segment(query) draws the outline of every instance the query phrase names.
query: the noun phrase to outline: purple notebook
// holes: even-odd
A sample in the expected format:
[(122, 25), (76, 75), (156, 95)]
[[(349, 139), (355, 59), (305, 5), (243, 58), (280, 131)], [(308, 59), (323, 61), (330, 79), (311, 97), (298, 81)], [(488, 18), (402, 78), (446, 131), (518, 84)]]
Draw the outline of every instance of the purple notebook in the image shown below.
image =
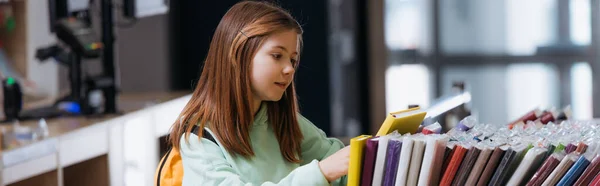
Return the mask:
[(574, 151), (575, 151), (575, 150), (577, 147), (571, 143), (569, 143), (565, 148), (565, 152), (568, 154)]
[(402, 141), (398, 139), (393, 139), (389, 141), (386, 158), (385, 172), (384, 179), (384, 186), (394, 186), (395, 184), (396, 175), (398, 167), (398, 163), (402, 145)]
[(362, 172), (361, 179), (361, 185), (365, 185), (366, 186), (371, 185), (373, 177), (373, 174), (375, 163), (377, 153), (378, 143), (379, 141), (377, 136), (376, 138), (372, 138), (367, 141), (366, 143), (364, 159)]

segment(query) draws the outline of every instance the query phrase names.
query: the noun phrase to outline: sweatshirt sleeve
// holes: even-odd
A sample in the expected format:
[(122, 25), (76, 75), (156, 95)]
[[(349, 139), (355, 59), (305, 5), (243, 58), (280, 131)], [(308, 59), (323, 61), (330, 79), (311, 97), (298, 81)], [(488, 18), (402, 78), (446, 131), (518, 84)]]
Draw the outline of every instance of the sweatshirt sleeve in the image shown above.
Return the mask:
[[(333, 154), (346, 146), (339, 139), (333, 138), (328, 138), (324, 132), (303, 116), (299, 114), (298, 118), (300, 127), (304, 138), (301, 145), (302, 151), (301, 157), (302, 159), (301, 164), (308, 164), (312, 163), (316, 160), (320, 161)], [(346, 185), (346, 180), (347, 176), (345, 176), (333, 182), (332, 181), (332, 185)]]
[(182, 185), (186, 186), (207, 185), (216, 185), (220, 186), (241, 185), (249, 186), (256, 185), (266, 186), (285, 185), (294, 186), (317, 185), (329, 185), (319, 168), (318, 161), (314, 160), (307, 163), (295, 169), (277, 183), (268, 182), (262, 183), (249, 183), (241, 178), (236, 170), (228, 163), (219, 146), (212, 142), (203, 138), (199, 139), (196, 134), (190, 134), (189, 139), (189, 143), (185, 143), (185, 139), (182, 135), (180, 150), (184, 172), (184, 176)]

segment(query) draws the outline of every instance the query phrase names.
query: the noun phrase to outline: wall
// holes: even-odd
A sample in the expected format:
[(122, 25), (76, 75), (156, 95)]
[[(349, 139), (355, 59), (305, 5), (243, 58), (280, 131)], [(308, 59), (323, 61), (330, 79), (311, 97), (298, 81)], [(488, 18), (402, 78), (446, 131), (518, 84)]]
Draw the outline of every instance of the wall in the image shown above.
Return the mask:
[(117, 29), (117, 57), (116, 61), (120, 70), (121, 80), (121, 90), (129, 92), (152, 91), (165, 91), (169, 90), (168, 49), (168, 35), (167, 31), (168, 21), (167, 15), (159, 15), (140, 19), (132, 28), (125, 28)]

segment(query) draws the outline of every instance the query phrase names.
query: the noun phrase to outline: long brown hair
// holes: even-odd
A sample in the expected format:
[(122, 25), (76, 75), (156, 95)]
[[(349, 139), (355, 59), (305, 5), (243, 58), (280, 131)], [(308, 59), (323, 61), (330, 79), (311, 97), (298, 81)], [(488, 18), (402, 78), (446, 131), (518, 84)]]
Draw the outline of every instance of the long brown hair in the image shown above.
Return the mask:
[[(211, 122), (207, 127), (211, 129), (216, 138), (229, 153), (246, 157), (255, 156), (250, 141), (249, 132), (255, 119), (251, 109), (252, 101), (252, 94), (250, 86), (251, 62), (258, 49), (270, 34), (283, 31), (294, 30), (299, 34), (299, 42), (302, 46), (301, 36), (302, 32), (301, 25), (287, 12), (276, 6), (263, 2), (244, 1), (236, 4), (230, 8), (221, 20), (214, 33), (199, 81), (190, 100), (184, 108), (177, 121), (173, 124), (170, 135), (170, 141), (174, 148), (179, 148), (181, 135), (185, 133), (185, 139), (187, 144), (193, 124), (198, 124), (200, 129), (197, 135), (201, 137), (202, 131), (208, 122)], [(287, 161), (298, 163), (300, 158), (301, 150), (300, 144), (303, 138), (297, 119), (298, 109), (294, 83), (292, 82), (280, 100), (275, 102), (267, 102), (268, 121), (273, 128), (280, 147), (281, 154)]]

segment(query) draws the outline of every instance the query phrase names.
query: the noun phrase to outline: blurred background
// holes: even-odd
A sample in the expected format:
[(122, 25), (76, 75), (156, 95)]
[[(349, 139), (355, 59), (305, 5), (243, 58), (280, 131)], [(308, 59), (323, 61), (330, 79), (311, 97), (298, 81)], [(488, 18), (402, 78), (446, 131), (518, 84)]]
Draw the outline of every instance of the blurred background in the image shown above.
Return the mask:
[[(336, 136), (352, 136), (375, 131), (386, 113), (404, 109), (413, 104), (426, 108), (444, 96), (453, 94), (453, 85), (462, 84), (463, 89), (471, 93), (471, 99), (467, 106), (482, 122), (504, 125), (533, 109), (561, 108), (570, 105), (575, 119), (591, 119), (600, 115), (599, 109), (593, 110), (593, 105), (600, 105), (591, 98), (598, 93), (598, 83), (593, 83), (593, 69), (598, 69), (598, 15), (598, 3), (592, 0), (536, 0), (524, 2), (513, 0), (492, 1), (460, 0), (437, 1), (433, 0), (382, 0), (370, 1), (348, 0), (312, 1), (279, 1), (279, 5), (289, 10), (303, 25), (305, 30), (305, 44), (302, 61), (297, 78), (302, 113), (327, 133)], [(214, 27), (225, 10), (237, 1), (221, 1), (217, 3), (171, 1), (169, 41), (172, 45), (170, 52), (171, 75), (170, 87), (174, 89), (186, 89), (197, 77), (198, 62), (203, 60), (208, 45), (198, 43), (208, 43)]]
[[(494, 1), (459, 0), (438, 1), (432, 0), (341, 0), (319, 1), (283, 0), (274, 2), (292, 13), (305, 28), (303, 58), (297, 78), (302, 113), (330, 135), (343, 136), (372, 132), (388, 112), (404, 109), (412, 104), (426, 108), (439, 98), (452, 93), (452, 86), (458, 83), (473, 96), (468, 107), (484, 123), (505, 124), (534, 108), (542, 108), (571, 106), (575, 119), (590, 119), (600, 114), (594, 113), (592, 97), (598, 88), (593, 82), (593, 69), (597, 68), (597, 22), (595, 0), (535, 0), (524, 2), (510, 0)], [(114, 51), (115, 81), (120, 92), (191, 91), (196, 83), (214, 30), (221, 17), (237, 0), (227, 0), (216, 2), (194, 1), (153, 1), (138, 3), (143, 13), (133, 19), (123, 16), (122, 1), (115, 1)], [(48, 45), (55, 41), (51, 28), (49, 7), (56, 0), (32, 3), (17, 0), (3, 3), (3, 10), (12, 12), (16, 29), (2, 33), (5, 63), (36, 87), (29, 94), (39, 96), (56, 95), (69, 90), (68, 68), (63, 68), (55, 63), (41, 63), (32, 56), (22, 57), (19, 49), (23, 44), (32, 54), (37, 47)], [(101, 31), (100, 0), (67, 0), (67, 15), (87, 15), (91, 20), (92, 28)], [(102, 61), (93, 59), (83, 61), (82, 66), (84, 74), (99, 74), (102, 70)], [(26, 18), (25, 9), (42, 19)], [(165, 9), (153, 14), (153, 9)], [(22, 38), (25, 42), (20, 42), (16, 38)]]
[[(600, 75), (595, 75), (600, 69), (600, 0), (312, 0), (279, 0), (273, 2), (288, 10), (304, 27), (302, 59), (296, 78), (301, 113), (328, 135), (342, 138), (375, 133), (388, 113), (414, 106), (432, 108), (460, 95), (460, 100), (443, 108), (456, 118), (440, 117), (441, 122), (452, 122), (470, 114), (484, 123), (504, 125), (535, 109), (548, 110), (570, 109), (570, 119), (587, 120), (600, 117)], [(2, 75), (5, 112), (12, 109), (14, 92), (7, 92), (15, 79), (19, 83), (25, 110), (39, 103), (54, 103), (53, 108), (77, 108), (78, 114), (125, 114), (189, 95), (197, 82), (212, 35), (222, 16), (237, 0), (204, 1), (196, 0), (1, 0), (0, 5), (0, 71)], [(131, 165), (124, 165), (115, 173), (109, 168), (110, 185), (135, 185), (149, 182), (122, 181), (122, 176), (134, 180), (151, 180), (158, 154), (148, 158), (148, 164), (137, 168), (145, 173), (120, 175)], [(156, 113), (148, 120), (134, 120), (137, 126), (144, 126), (142, 121), (150, 121), (162, 126), (151, 130), (162, 138), (182, 108), (177, 107), (166, 113)], [(44, 114), (55, 113), (46, 109), (27, 113), (30, 118), (46, 118)], [(73, 40), (68, 39), (72, 30), (85, 30)], [(71, 133), (63, 132), (53, 133), (52, 122), (48, 122), (51, 137)], [(0, 120), (7, 120), (6, 125), (14, 125), (9, 116), (1, 113)], [(40, 182), (17, 182), (28, 177), (23, 176), (3, 184)], [(161, 141), (160, 146), (149, 150), (163, 152), (166, 147)], [(69, 185), (67, 179), (59, 181), (58, 185)], [(60, 27), (70, 16), (78, 22), (66, 22)], [(127, 144), (113, 148), (128, 150)], [(33, 176), (48, 170), (38, 170)], [(103, 157), (109, 162), (120, 162)], [(59, 171), (52, 174), (67, 174)], [(86, 128), (87, 124), (76, 127)]]

